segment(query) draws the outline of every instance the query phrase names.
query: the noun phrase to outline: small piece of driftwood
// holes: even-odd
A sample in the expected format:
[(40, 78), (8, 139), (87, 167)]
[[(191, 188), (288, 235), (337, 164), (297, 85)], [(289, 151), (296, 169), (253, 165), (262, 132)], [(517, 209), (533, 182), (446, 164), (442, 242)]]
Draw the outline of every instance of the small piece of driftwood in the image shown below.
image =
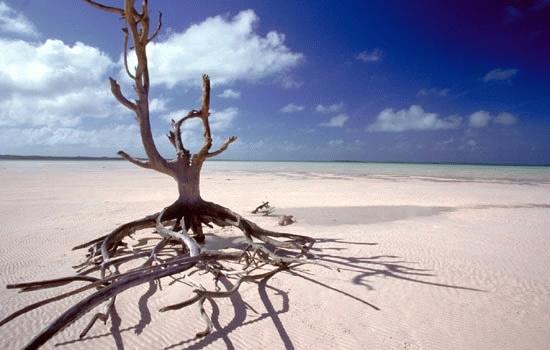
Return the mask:
[(252, 211), (251, 212), (251, 213), (256, 214), (262, 214), (263, 216), (267, 216), (273, 213), (273, 212), (275, 208), (271, 206), (270, 207), (269, 201), (266, 201), (261, 204)]
[(280, 215), (279, 218), (278, 224), (281, 226), (286, 226), (295, 223), (296, 221), (292, 215)]

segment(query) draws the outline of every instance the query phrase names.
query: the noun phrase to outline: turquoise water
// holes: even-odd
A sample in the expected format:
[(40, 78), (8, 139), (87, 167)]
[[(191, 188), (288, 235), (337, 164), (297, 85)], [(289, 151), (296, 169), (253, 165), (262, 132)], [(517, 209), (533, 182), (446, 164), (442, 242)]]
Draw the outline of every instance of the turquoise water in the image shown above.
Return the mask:
[(376, 176), (420, 177), (450, 179), (517, 180), (550, 182), (550, 167), (522, 166), (469, 165), (449, 164), (418, 164), (396, 163), (368, 163), (346, 162), (250, 162), (228, 161), (207, 162), (205, 170), (217, 172), (226, 171), (281, 173), (314, 174), (325, 174), (347, 176), (378, 177)]
[[(550, 183), (550, 167), (530, 166), (463, 165), (455, 164), (422, 164), (388, 163), (329, 162), (280, 162), (258, 161), (211, 161), (205, 163), (204, 168), (205, 173), (229, 173), (233, 172), (248, 173), (294, 174), (324, 176), (334, 176), (387, 177), (404, 177), (421, 178), (437, 180), (467, 180), (537, 182)], [(14, 167), (20, 170), (37, 170), (47, 168), (63, 168), (74, 171), (80, 169), (92, 170), (109, 169), (123, 169), (135, 166), (123, 161), (35, 161), (31, 160), (15, 161), (0, 161), (0, 170)]]

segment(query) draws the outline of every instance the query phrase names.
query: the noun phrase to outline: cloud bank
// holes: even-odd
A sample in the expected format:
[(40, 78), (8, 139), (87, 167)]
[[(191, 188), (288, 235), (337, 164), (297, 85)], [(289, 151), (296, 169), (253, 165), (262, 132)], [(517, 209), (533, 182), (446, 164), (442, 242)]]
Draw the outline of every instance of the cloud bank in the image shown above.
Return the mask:
[(302, 111), (306, 108), (302, 105), (299, 105), (292, 103), (289, 104), (281, 108), (281, 112), (286, 113), (293, 113)]
[(451, 116), (444, 118), (440, 117), (438, 113), (427, 113), (420, 105), (411, 105), (408, 109), (396, 110), (390, 108), (386, 108), (377, 115), (375, 122), (369, 125), (367, 131), (398, 132), (411, 130), (422, 131), (430, 130), (455, 129), (459, 127), (463, 118), (456, 116)]
[(346, 114), (342, 113), (329, 119), (327, 122), (322, 123), (318, 124), (323, 127), (335, 127), (342, 128), (349, 118), (350, 117)]
[(498, 68), (490, 71), (484, 76), (482, 80), (485, 82), (494, 81), (505, 81), (510, 79), (518, 73), (518, 70), (516, 69), (511, 68), (507, 69), (502, 69)]
[[(148, 54), (151, 82), (155, 85), (165, 85), (168, 89), (177, 86), (195, 86), (199, 84), (201, 75), (206, 71), (212, 78), (213, 84), (225, 85), (238, 81), (255, 82), (279, 74), (283, 74), (299, 64), (303, 59), (303, 54), (291, 51), (285, 44), (285, 35), (271, 30), (264, 37), (255, 32), (255, 28), (259, 19), (253, 10), (245, 10), (230, 18), (219, 16), (211, 17), (200, 23), (193, 25), (183, 32), (172, 33), (164, 41), (149, 43)], [(134, 67), (136, 61), (134, 53), (129, 55), (129, 67)]]
[(23, 14), (18, 12), (14, 10), (10, 7), (4, 2), (0, 0), (0, 32), (8, 34), (13, 34), (26, 37), (35, 38), (39, 35), (35, 27)]
[(376, 62), (381, 60), (383, 55), (383, 54), (382, 50), (376, 48), (371, 51), (363, 51), (356, 55), (356, 59), (365, 62)]

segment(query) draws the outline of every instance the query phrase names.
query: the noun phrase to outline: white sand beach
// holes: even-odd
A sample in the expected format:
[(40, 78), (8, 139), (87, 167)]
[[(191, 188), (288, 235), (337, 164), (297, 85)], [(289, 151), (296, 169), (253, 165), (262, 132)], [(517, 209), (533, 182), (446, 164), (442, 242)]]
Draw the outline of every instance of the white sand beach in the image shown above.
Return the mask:
[[(222, 165), (214, 165), (202, 174), (201, 197), (229, 207), (266, 228), (316, 237), (319, 257), (339, 269), (329, 270), (319, 266), (302, 266), (296, 274), (281, 272), (265, 283), (242, 285), (240, 296), (205, 304), (216, 330), (201, 340), (193, 336), (205, 327), (195, 307), (159, 314), (158, 308), (190, 297), (191, 288), (165, 280), (160, 291), (154, 283), (135, 288), (117, 298), (116, 315), (105, 324), (97, 323), (84, 339), (77, 338), (88, 317), (81, 319), (48, 342), (44, 348), (67, 349), (201, 349), (531, 349), (549, 349), (550, 343), (550, 179), (548, 169), (536, 178), (474, 178), (446, 176), (414, 176), (383, 174), (360, 175), (327, 171), (299, 172), (282, 169), (270, 172), (224, 171)], [(175, 185), (168, 177), (121, 162), (0, 162), (0, 284), (74, 275), (72, 267), (82, 260), (84, 251), (71, 251), (73, 246), (105, 234), (121, 223), (156, 212), (172, 202), (176, 195)], [(0, 348), (20, 349), (33, 335), (77, 299), (71, 298), (48, 305), (22, 316), (0, 328)], [(28, 304), (56, 294), (56, 289), (21, 293), (0, 288), (0, 319)], [(269, 200), (279, 214), (295, 215), (296, 224), (282, 228), (277, 225), (277, 217), (254, 216), (249, 212), (263, 200)], [(241, 239), (236, 229), (207, 229), (207, 246), (221, 248), (230, 246)], [(152, 236), (145, 230), (134, 238)]]

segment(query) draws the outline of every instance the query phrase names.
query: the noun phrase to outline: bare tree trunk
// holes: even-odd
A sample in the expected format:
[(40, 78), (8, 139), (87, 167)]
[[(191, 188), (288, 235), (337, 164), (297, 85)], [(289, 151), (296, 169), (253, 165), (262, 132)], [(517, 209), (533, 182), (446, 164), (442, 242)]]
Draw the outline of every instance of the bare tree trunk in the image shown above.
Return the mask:
[(191, 166), (177, 171), (176, 175), (176, 179), (178, 187), (178, 192), (179, 196), (177, 200), (178, 203), (192, 205), (197, 203), (201, 201), (200, 190), (200, 168), (194, 167), (196, 166)]

